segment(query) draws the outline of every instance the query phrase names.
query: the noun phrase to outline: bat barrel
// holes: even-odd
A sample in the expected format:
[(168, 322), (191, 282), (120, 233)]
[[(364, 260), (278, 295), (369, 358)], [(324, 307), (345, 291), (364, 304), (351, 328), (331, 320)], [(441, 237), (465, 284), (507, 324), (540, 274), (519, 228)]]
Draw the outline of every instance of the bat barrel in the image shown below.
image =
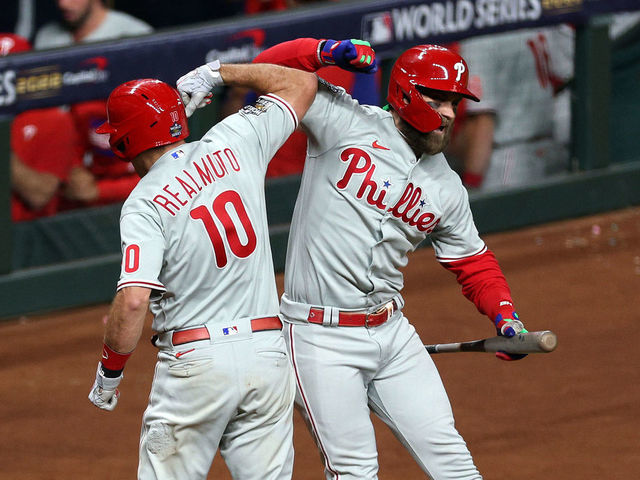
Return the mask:
[(540, 348), (545, 352), (550, 352), (554, 350), (557, 346), (557, 336), (553, 332), (549, 331), (543, 331), (540, 336), (539, 341)]

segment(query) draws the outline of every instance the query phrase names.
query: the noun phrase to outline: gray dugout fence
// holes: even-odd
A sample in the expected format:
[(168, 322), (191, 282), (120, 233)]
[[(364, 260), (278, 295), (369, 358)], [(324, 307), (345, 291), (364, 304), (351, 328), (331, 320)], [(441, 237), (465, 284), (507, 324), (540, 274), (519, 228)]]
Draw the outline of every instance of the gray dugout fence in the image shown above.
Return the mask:
[[(114, 86), (133, 78), (154, 77), (172, 83), (185, 72), (216, 57), (226, 62), (248, 62), (264, 48), (298, 37), (335, 38), (362, 38), (370, 40), (383, 64), (383, 85), (394, 58), (404, 49), (419, 43), (447, 43), (471, 36), (536, 26), (570, 23), (576, 26), (576, 52), (572, 107), (572, 154), (575, 172), (524, 188), (495, 193), (471, 194), (471, 205), (481, 233), (502, 231), (640, 204), (640, 157), (637, 150), (640, 118), (640, 33), (636, 27), (613, 45), (609, 40), (606, 16), (615, 12), (640, 10), (637, 0), (523, 0), (394, 1), (382, 0), (318, 4), (289, 11), (194, 25), (187, 28), (161, 31), (148, 36), (46, 51), (26, 53), (0, 58), (0, 147), (4, 153), (0, 170), (0, 319), (28, 314), (110, 301), (121, 268), (118, 223), (120, 205), (66, 212), (53, 217), (13, 224), (10, 219), (9, 148), (9, 126), (12, 117), (20, 111), (106, 97)], [(275, 269), (283, 270), (290, 219), (299, 184), (299, 176), (267, 179), (266, 192)], [(216, 106), (198, 112), (190, 121), (193, 138), (198, 138), (217, 117)]]

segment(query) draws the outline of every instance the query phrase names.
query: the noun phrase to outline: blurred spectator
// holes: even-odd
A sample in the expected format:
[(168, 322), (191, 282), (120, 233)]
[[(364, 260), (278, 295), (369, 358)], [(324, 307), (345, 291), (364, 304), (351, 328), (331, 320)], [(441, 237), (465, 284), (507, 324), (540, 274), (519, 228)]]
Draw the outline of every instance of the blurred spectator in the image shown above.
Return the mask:
[(468, 188), (493, 189), (527, 184), (568, 169), (569, 156), (566, 148), (554, 138), (553, 123), (554, 95), (563, 82), (555, 72), (552, 58), (553, 42), (553, 32), (557, 27), (528, 29), (469, 38), (459, 42), (460, 55), (467, 60), (470, 71), (470, 89), (480, 94), (481, 102), (464, 102), (464, 117), (453, 143), (452, 152), (458, 159), (463, 182)]
[[(59, 108), (48, 108), (28, 111), (17, 115), (11, 125), (10, 158), (11, 198), (11, 216), (13, 221), (31, 220), (39, 217), (51, 215), (58, 211), (60, 198), (59, 189), (68, 176), (77, 151), (77, 140), (74, 136), (75, 130), (73, 120), (69, 112)], [(2, 33), (0, 37), (0, 56), (31, 50), (30, 44), (25, 38), (9, 33)]]
[[(64, 197), (61, 208), (66, 209), (90, 205), (100, 205), (124, 200), (139, 180), (131, 165), (117, 160), (109, 148), (108, 136), (96, 133), (96, 128), (106, 121), (105, 99), (73, 104), (70, 109), (76, 132), (76, 151), (73, 155), (74, 165), (70, 170), (64, 190)], [(68, 46), (78, 43), (96, 42), (121, 37), (146, 34), (152, 32), (152, 27), (128, 14), (110, 9), (102, 0), (56, 0), (61, 20), (44, 25), (38, 32), (35, 39), (35, 49), (41, 49)]]
[(60, 20), (48, 23), (38, 30), (34, 42), (34, 49), (43, 49), (67, 46), (77, 43), (102, 41), (117, 38), (147, 34), (153, 30), (151, 26), (129, 14), (108, 8), (103, 0), (56, 0), (60, 16)]
[(12, 194), (11, 201), (12, 221), (24, 221), (55, 214), (59, 211), (61, 202), (59, 191), (60, 187), (67, 179), (77, 154), (77, 141), (73, 119), (67, 110), (60, 108), (48, 108), (28, 111), (16, 116), (11, 125), (11, 142), (10, 167)]

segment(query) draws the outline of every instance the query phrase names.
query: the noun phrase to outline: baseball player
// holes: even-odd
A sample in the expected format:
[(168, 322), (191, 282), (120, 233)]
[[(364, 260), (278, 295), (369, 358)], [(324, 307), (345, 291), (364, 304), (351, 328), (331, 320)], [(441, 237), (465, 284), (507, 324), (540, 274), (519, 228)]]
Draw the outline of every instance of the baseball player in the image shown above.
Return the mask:
[[(515, 312), (509, 288), (495, 257), (479, 236), (472, 218), (467, 192), (441, 152), (447, 144), (460, 99), (479, 100), (467, 87), (469, 72), (463, 57), (436, 45), (419, 45), (404, 52), (397, 60), (391, 72), (386, 109), (358, 104), (344, 90), (322, 82), (314, 101), (302, 122), (309, 139), (307, 157), (290, 232), (285, 271), (285, 291), (281, 300), (281, 312), (286, 323), (285, 334), (297, 381), (299, 405), (303, 408), (324, 461), (326, 479), (377, 479), (378, 466), (374, 430), (370, 418), (371, 409), (393, 430), (427, 475), (436, 480), (481, 478), (462, 437), (455, 428), (451, 407), (438, 372), (415, 330), (403, 313), (403, 276), (400, 269), (408, 263), (407, 255), (430, 235), (437, 260), (457, 277), (464, 295), (489, 317), (500, 335), (512, 336), (525, 330)], [(319, 65), (322, 54), (334, 46), (335, 40), (318, 41), (305, 51), (306, 38), (274, 47), (263, 54), (263, 62), (280, 57), (292, 66)], [(522, 357), (499, 352), (498, 357), (509, 361)]]
[[(11, 146), (10, 159), (11, 187), (11, 217), (13, 221), (24, 221), (55, 214), (59, 210), (60, 204), (59, 188), (67, 180), (73, 164), (77, 159), (76, 146), (77, 138), (72, 117), (69, 112), (61, 108), (50, 108), (29, 110), (15, 116), (11, 124), (10, 142)], [(24, 37), (10, 33), (0, 33), (0, 57), (31, 50), (31, 45)]]
[(472, 75), (470, 82), (474, 89), (482, 92), (482, 103), (466, 102), (466, 117), (461, 124), (462, 156), (463, 180), (467, 186), (481, 190), (495, 189), (525, 185), (568, 170), (569, 164), (568, 148), (554, 138), (554, 124), (552, 120), (555, 103), (554, 96), (564, 82), (558, 73), (554, 61), (555, 51), (559, 48), (561, 26), (521, 30), (465, 39), (459, 43), (460, 54), (468, 60)]
[[(189, 133), (184, 103), (177, 91), (165, 83), (150, 78), (123, 83), (112, 92), (107, 103), (108, 121), (97, 130), (109, 134), (111, 148), (122, 160), (131, 161), (141, 180), (123, 205), (120, 223), (123, 257), (121, 274), (105, 331), (103, 350), (89, 398), (100, 409), (113, 410), (117, 405), (124, 366), (138, 342), (149, 305), (153, 316), (154, 344), (159, 350), (149, 403), (142, 420), (138, 479), (205, 479), (218, 447), (234, 479), (289, 479), (293, 468), (292, 412), (295, 387), (282, 333), (268, 232), (264, 194), (264, 179), (269, 159), (297, 126), (314, 97), (318, 83), (314, 74), (272, 65), (224, 65), (212, 62), (182, 77), (178, 82), (184, 91), (192, 91), (202, 75), (215, 85), (239, 85), (270, 93), (211, 128), (200, 141), (184, 143)], [(185, 100), (206, 104), (208, 98), (184, 95)]]

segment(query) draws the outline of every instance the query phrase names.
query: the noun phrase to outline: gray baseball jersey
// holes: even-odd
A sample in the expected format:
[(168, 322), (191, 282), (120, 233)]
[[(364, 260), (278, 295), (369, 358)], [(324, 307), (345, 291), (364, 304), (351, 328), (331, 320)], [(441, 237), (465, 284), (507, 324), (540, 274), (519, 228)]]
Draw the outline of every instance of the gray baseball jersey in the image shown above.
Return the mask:
[[(465, 188), (442, 154), (417, 159), (395, 126), (392, 114), (377, 107), (361, 106), (340, 88), (321, 85), (315, 100), (303, 120), (309, 139), (308, 154), (291, 227), (285, 273), (285, 290), (280, 309), (286, 324), (285, 338), (296, 375), (298, 398), (324, 459), (326, 479), (376, 479), (378, 466), (374, 432), (370, 417), (370, 407), (395, 432), (421, 466), (432, 478), (477, 480), (481, 478), (462, 438), (454, 427), (453, 414), (439, 374), (411, 323), (390, 302), (401, 308), (403, 277), (400, 269), (407, 264), (407, 255), (430, 235), (439, 261), (461, 259), (485, 252), (486, 248), (474, 225)], [(373, 327), (340, 325), (342, 310), (379, 311), (389, 312), (385, 322)], [(323, 308), (321, 326), (316, 319), (317, 306)]]
[[(205, 478), (218, 448), (234, 478), (290, 480), (293, 464), (292, 417), (295, 386), (281, 329), (253, 332), (252, 319), (278, 315), (278, 301), (269, 240), (264, 193), (264, 177), (269, 160), (297, 126), (297, 116), (289, 104), (275, 96), (268, 95), (212, 127), (200, 141), (176, 146), (157, 160), (135, 188), (123, 206), (120, 220), (123, 260), (118, 290), (133, 286), (149, 288), (158, 356), (148, 405), (142, 420), (138, 478)], [(179, 339), (174, 331), (191, 327), (208, 332), (205, 337)]]
[(208, 131), (200, 141), (182, 145), (163, 155), (140, 181), (123, 206), (120, 220), (123, 260), (118, 290), (129, 285), (153, 288), (151, 307), (154, 331), (163, 331), (251, 316), (256, 317), (278, 314), (278, 305), (264, 199), (264, 177), (269, 160), (297, 126), (297, 118), (292, 108), (283, 100), (271, 95), (260, 98), (256, 103), (227, 118)]
[(361, 106), (340, 88), (325, 85), (319, 91), (315, 101), (303, 120), (303, 126), (310, 132), (308, 155), (292, 222), (285, 272), (285, 291), (290, 300), (312, 304), (337, 306), (345, 308), (365, 308), (387, 301), (399, 293), (403, 286), (403, 277), (400, 268), (406, 265), (408, 252), (413, 251), (429, 234), (439, 261), (459, 259), (480, 253), (486, 248), (474, 225), (466, 191), (456, 173), (452, 171), (443, 154), (417, 159), (396, 128), (390, 113), (373, 106)]

